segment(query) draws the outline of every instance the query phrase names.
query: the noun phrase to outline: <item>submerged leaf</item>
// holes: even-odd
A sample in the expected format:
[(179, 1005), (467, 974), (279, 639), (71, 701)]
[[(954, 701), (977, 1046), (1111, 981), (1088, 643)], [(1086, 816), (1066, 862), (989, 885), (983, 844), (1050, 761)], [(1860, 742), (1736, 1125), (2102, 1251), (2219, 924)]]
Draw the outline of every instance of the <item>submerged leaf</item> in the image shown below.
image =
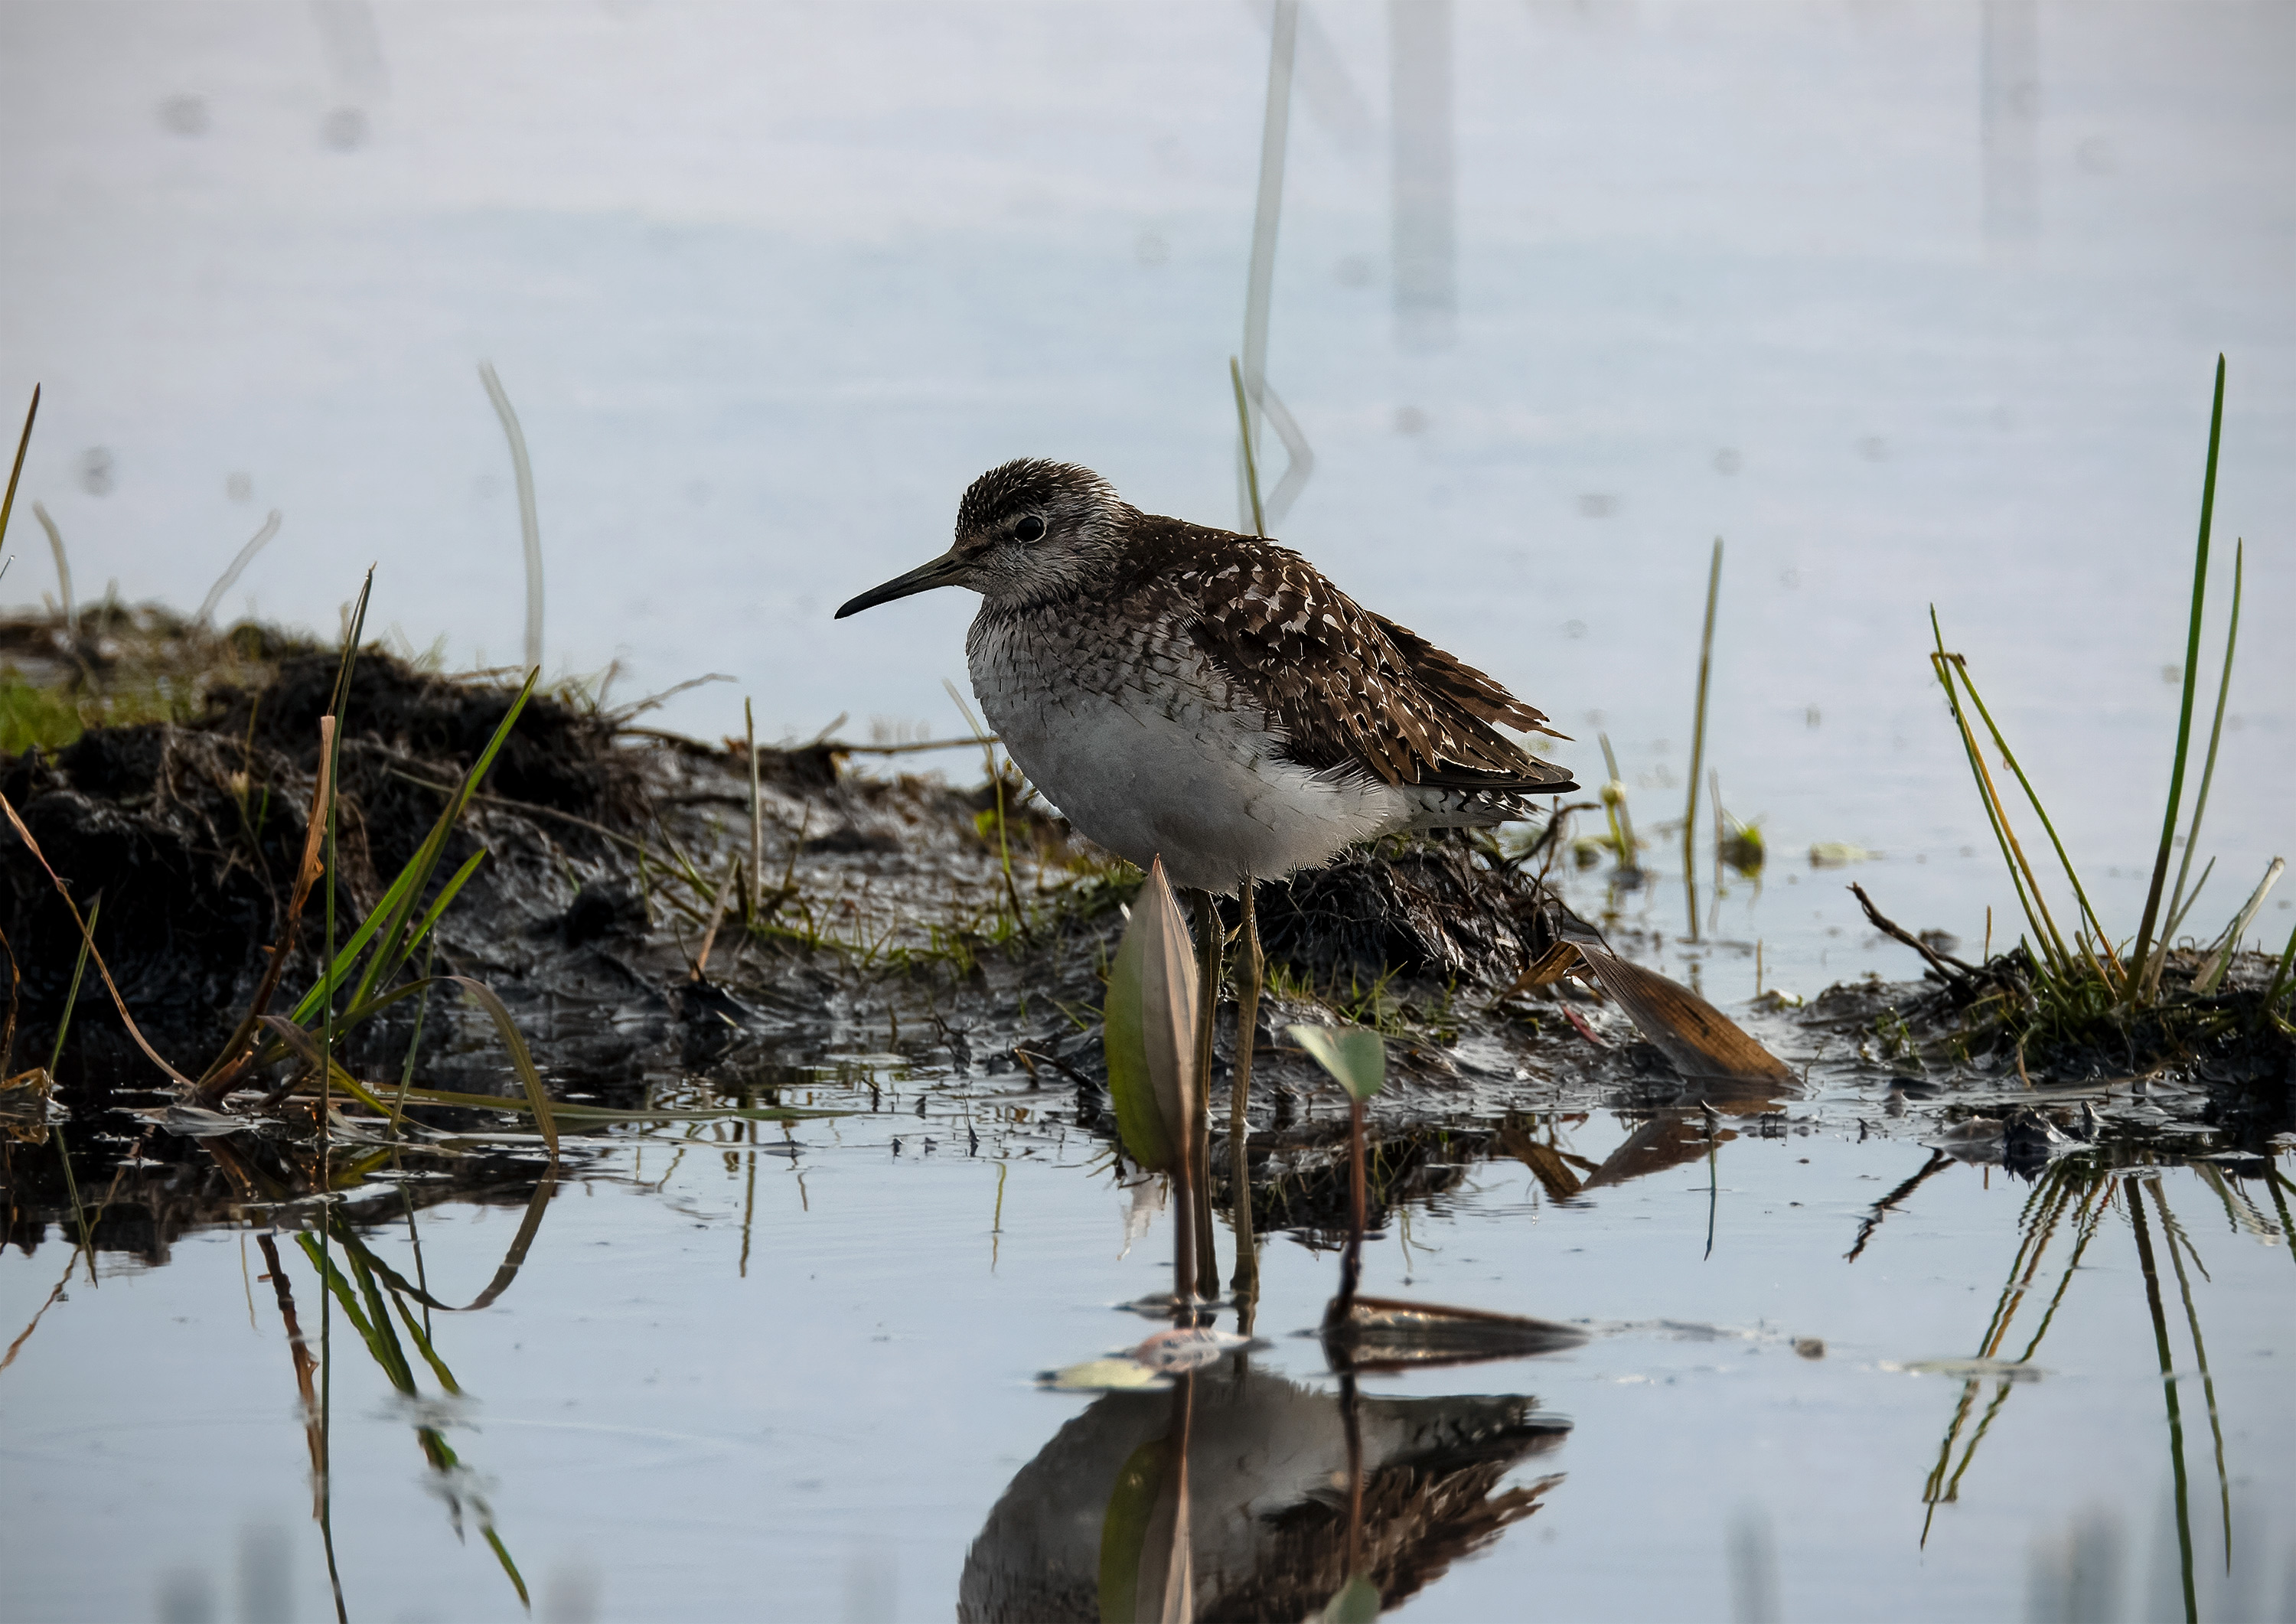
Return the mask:
[(1357, 1101), (1367, 1101), (1379, 1093), (1384, 1081), (1384, 1047), (1377, 1032), (1360, 1028), (1341, 1029), (1292, 1024), (1287, 1033)]
[(1194, 1040), (1199, 985), (1193, 947), (1160, 862), (1156, 861), (1136, 898), (1110, 973), (1104, 1006), (1105, 1044), (1111, 1096), (1125, 1148), (1141, 1165), (1153, 1171), (1171, 1171), (1177, 1164), (1193, 1130), (1196, 1091)]

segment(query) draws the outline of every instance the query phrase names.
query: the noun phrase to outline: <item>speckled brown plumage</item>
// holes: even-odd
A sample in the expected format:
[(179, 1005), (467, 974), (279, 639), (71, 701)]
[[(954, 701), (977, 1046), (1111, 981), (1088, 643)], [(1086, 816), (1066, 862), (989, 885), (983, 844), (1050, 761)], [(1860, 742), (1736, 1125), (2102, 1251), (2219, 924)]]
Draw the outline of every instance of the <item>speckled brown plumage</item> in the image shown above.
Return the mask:
[(1393, 621), (1361, 608), (1298, 554), (1275, 543), (1142, 514), (1128, 551), (1136, 566), (1128, 603), (1180, 628), (1267, 715), (1269, 729), (1285, 735), (1288, 759), (1318, 770), (1359, 764), (1390, 783), (1534, 792), (1561, 792), (1577, 787), (1566, 771), (1539, 761), (1492, 729), (1498, 723), (1523, 731), (1547, 732), (1545, 715), (1515, 699), (1495, 681)]
[(1532, 815), (1531, 798), (1577, 789), (1568, 771), (1537, 759), (1496, 728), (1546, 732), (1544, 717), (1482, 673), (1349, 598), (1297, 553), (1275, 543), (1142, 513), (1087, 469), (1031, 459), (991, 470), (965, 493), (948, 553), (847, 603), (840, 616), (941, 585), (968, 585), (984, 595), (966, 642), (974, 691), (1016, 763), (1083, 834), (1142, 865), (1160, 855), (1176, 882), (1227, 893), (1245, 874), (1271, 878), (1324, 861), (1353, 842), (1406, 830), (1492, 824)]

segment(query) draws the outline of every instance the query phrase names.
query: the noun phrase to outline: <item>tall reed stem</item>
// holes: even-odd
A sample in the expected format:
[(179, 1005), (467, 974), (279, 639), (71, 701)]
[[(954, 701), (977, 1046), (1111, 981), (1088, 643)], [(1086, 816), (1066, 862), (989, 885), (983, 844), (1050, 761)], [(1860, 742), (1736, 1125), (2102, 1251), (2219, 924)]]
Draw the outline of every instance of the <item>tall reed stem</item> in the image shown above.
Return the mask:
[(1711, 655), (1724, 549), (1723, 538), (1717, 537), (1713, 546), (1699, 660), (1693, 750), (1688, 777), (1688, 793), (1683, 833), (1685, 891), (1689, 939), (1694, 943), (1699, 938), (1699, 920), (1695, 881), (1695, 840), (1697, 811), (1706, 726)]
[[(2234, 577), (2223, 664), (2203, 769), (2175, 885), (2171, 892), (2161, 937), (2164, 944), (2173, 939), (2189, 903), (2185, 898), (2185, 882), (2189, 874), (2213, 777), (2228, 698), (2229, 685), (2235, 654), (2244, 578), (2244, 539), (2236, 541)], [(2155, 960), (2151, 980), (2158, 985), (2160, 960)]]
[(2226, 372), (2224, 357), (2218, 356), (2195, 559), (2177, 738), (2161, 834), (2146, 900), (2123, 990), (2125, 998), (2133, 1005), (2141, 996), (2174, 842), (2189, 746), (2195, 693), (2214, 497), (2218, 472)]

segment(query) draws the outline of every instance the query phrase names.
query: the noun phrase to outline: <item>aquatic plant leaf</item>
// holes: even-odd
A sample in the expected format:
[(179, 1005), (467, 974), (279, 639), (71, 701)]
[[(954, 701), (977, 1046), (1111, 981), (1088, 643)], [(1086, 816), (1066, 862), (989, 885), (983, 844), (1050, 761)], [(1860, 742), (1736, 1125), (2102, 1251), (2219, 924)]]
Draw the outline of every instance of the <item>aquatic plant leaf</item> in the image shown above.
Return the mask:
[(1194, 1037), (1199, 990), (1195, 958), (1185, 926), (1159, 859), (1133, 904), (1131, 916), (1111, 966), (1104, 1006), (1104, 1040), (1111, 1095), (1124, 1145), (1142, 1167), (1168, 1173), (1177, 1167), (1193, 1132), (1196, 1092)]
[(1367, 1576), (1358, 1573), (1351, 1578), (1318, 1615), (1320, 1624), (1369, 1624), (1379, 1617), (1383, 1605), (1381, 1592)]
[(1384, 1075), (1384, 1046), (1377, 1032), (1365, 1029), (1292, 1025), (1286, 1031), (1354, 1100), (1367, 1101), (1381, 1092)]
[(1667, 978), (1590, 943), (1579, 942), (1577, 947), (1608, 994), (1619, 1003), (1647, 1040), (1659, 1047), (1685, 1078), (1781, 1083), (1793, 1082), (1795, 1073), (1735, 1023), (1693, 992)]
[(553, 1164), (559, 1161), (558, 1136), (551, 1102), (532, 1057), (506, 1006), (493, 990), (472, 977), (447, 976), (439, 979), (462, 985), (493, 1021), (523, 1085)]

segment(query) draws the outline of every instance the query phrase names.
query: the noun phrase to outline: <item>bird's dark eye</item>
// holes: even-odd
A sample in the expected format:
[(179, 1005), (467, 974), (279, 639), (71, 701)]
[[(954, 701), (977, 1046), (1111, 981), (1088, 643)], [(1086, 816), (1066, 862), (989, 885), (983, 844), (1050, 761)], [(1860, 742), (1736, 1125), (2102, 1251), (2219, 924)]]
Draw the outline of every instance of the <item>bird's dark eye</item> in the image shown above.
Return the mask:
[(1021, 519), (1014, 528), (1013, 534), (1016, 538), (1023, 542), (1033, 542), (1042, 537), (1046, 534), (1046, 526), (1042, 519), (1033, 514)]

